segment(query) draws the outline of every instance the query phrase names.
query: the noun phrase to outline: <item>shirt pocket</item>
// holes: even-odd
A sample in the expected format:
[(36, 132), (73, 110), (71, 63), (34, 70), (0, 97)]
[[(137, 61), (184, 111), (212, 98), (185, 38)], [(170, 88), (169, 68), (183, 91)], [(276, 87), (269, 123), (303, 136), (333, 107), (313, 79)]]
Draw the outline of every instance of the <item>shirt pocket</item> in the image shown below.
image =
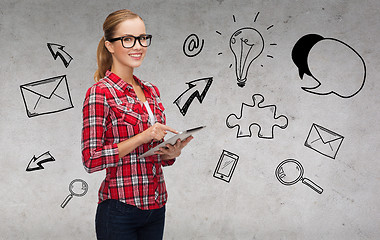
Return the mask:
[(140, 113), (142, 109), (136, 109), (138, 108), (137, 104), (133, 104), (119, 101), (120, 102), (115, 102), (115, 113), (117, 116), (118, 120), (122, 120), (122, 121), (134, 126), (142, 122), (142, 117)]

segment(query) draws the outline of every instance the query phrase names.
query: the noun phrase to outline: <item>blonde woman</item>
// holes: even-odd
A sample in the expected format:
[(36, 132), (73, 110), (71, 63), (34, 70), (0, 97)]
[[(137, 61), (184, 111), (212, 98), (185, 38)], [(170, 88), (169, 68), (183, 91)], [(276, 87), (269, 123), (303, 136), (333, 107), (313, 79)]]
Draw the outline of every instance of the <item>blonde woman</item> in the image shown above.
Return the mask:
[(162, 142), (168, 131), (177, 133), (177, 131), (165, 125), (166, 119), (158, 88), (150, 82), (141, 80), (133, 74), (134, 68), (140, 66), (146, 54), (147, 48), (151, 42), (152, 36), (146, 33), (144, 22), (138, 15), (128, 10), (120, 10), (110, 14), (106, 19), (103, 25), (104, 36), (100, 41), (97, 52), (98, 69), (94, 76), (96, 83), (87, 91), (83, 108), (82, 153), (84, 168), (90, 173), (106, 169), (106, 176), (99, 189), (99, 200), (95, 220), (97, 239), (162, 239), (163, 235), (165, 218), (165, 206), (167, 199), (167, 193), (163, 173), (161, 167), (172, 165), (180, 154), (182, 149), (191, 141), (192, 137), (160, 149), (156, 154), (139, 160), (138, 156)]

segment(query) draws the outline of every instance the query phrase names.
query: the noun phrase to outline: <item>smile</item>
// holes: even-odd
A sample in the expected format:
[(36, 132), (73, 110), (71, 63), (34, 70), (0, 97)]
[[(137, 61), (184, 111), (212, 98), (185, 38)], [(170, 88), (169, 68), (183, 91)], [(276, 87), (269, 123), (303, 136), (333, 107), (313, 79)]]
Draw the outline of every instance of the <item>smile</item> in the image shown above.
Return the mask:
[(140, 53), (136, 53), (132, 54), (129, 54), (129, 56), (131, 56), (133, 58), (141, 58), (142, 54)]

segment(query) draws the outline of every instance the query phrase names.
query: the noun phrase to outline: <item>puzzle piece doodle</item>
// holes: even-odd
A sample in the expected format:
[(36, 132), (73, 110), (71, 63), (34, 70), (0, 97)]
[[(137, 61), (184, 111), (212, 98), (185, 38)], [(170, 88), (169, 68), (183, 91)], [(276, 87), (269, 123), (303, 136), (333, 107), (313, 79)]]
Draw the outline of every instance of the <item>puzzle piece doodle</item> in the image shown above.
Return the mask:
[(236, 114), (231, 114), (227, 117), (226, 122), (228, 128), (238, 127), (237, 134), (237, 138), (244, 137), (252, 137), (251, 126), (255, 124), (258, 128), (258, 137), (266, 139), (274, 139), (274, 127), (278, 127), (284, 130), (288, 125), (288, 119), (285, 115), (276, 116), (276, 112), (277, 108), (275, 105), (263, 105), (264, 97), (260, 94), (255, 94), (252, 96), (253, 104), (251, 105), (242, 102), (240, 116), (234, 115)]

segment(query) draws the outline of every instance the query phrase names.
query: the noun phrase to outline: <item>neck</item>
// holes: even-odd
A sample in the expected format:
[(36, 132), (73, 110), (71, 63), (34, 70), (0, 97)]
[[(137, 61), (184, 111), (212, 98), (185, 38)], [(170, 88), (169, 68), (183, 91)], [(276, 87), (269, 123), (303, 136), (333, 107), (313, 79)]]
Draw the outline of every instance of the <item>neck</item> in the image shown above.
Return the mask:
[(135, 82), (133, 76), (133, 68), (125, 67), (119, 67), (115, 65), (112, 65), (111, 70), (114, 73), (120, 77), (125, 82), (133, 85)]

